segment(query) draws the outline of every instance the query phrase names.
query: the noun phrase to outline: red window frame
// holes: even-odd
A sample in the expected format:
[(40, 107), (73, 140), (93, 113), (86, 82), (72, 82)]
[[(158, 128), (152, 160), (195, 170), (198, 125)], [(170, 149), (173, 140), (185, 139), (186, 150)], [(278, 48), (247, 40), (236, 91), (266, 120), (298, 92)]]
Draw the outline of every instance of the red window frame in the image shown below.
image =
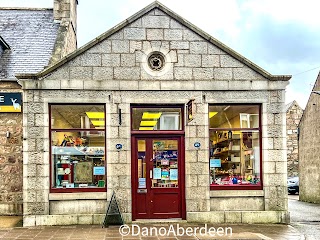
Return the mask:
[[(62, 105), (67, 106), (90, 105), (103, 106), (104, 110), (105, 117), (106, 119), (106, 106), (105, 104), (93, 103), (70, 103), (66, 104), (62, 103), (50, 103), (49, 106), (49, 145), (50, 143), (49, 152), (49, 175), (50, 193), (66, 193), (87, 192), (106, 192), (107, 190), (107, 174), (106, 177), (105, 188), (92, 187), (88, 188), (57, 188), (53, 187), (52, 178), (53, 178), (52, 165), (52, 133), (53, 131), (58, 132), (67, 132), (88, 131), (96, 131), (98, 130), (93, 128), (86, 129), (88, 128), (67, 128), (63, 129), (57, 128), (52, 128), (51, 123), (51, 112), (52, 106)], [(98, 131), (104, 131), (105, 141), (104, 140), (104, 144), (105, 152), (104, 150), (105, 164), (105, 170), (107, 166), (106, 151), (106, 127), (105, 125), (104, 129), (99, 129)]]
[[(262, 190), (263, 188), (263, 181), (262, 162), (263, 164), (262, 157), (262, 113), (261, 115), (262, 104), (257, 104), (241, 103), (237, 104), (231, 103), (223, 103), (221, 104), (209, 104), (208, 109), (212, 106), (223, 106), (221, 105), (240, 106), (244, 105), (253, 106), (257, 106), (259, 109), (259, 127), (257, 128), (210, 128), (210, 125), (209, 128), (209, 137), (210, 135), (210, 131), (244, 131), (242, 132), (258, 131), (259, 133), (260, 157), (260, 180), (259, 185), (235, 185), (237, 186), (229, 185), (211, 185), (210, 183), (210, 190)], [(209, 167), (209, 172), (210, 170), (210, 165)], [(209, 145), (210, 147), (210, 142)]]

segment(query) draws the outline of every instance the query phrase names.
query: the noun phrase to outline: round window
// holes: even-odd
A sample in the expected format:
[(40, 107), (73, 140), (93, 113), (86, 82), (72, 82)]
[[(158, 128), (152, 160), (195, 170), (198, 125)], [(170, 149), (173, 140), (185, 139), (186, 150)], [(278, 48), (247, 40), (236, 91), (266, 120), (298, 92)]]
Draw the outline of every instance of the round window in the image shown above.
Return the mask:
[(155, 71), (157, 71), (161, 70), (164, 66), (165, 62), (165, 58), (164, 57), (161, 53), (157, 52), (155, 52), (151, 54), (148, 59), (148, 64), (151, 69)]

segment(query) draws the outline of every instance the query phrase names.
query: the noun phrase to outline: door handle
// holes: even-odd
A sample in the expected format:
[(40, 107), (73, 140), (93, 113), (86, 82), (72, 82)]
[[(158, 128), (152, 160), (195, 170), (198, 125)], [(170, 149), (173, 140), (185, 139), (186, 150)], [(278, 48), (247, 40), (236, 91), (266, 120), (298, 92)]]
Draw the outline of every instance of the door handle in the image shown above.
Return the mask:
[(150, 172), (150, 179), (154, 178), (152, 177), (153, 173), (151, 169)]

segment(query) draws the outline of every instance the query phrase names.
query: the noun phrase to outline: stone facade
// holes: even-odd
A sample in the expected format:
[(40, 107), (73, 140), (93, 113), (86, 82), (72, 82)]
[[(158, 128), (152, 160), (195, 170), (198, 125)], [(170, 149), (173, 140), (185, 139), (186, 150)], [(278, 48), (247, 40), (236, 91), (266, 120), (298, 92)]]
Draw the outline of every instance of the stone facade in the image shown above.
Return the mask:
[[(299, 126), (300, 131), (299, 138), (299, 182), (300, 186), (299, 199), (303, 201), (315, 203), (320, 203), (320, 170), (320, 130), (320, 120), (319, 122), (320, 114), (320, 95), (315, 93), (311, 93), (306, 107)], [(317, 78), (314, 86), (312, 91), (320, 91), (320, 73)]]
[[(5, 215), (13, 215), (22, 214), (23, 203), (22, 196), (23, 195), (22, 188), (22, 171), (23, 173), (22, 164), (22, 113), (0, 113), (0, 214)], [(21, 86), (14, 82), (0, 82), (0, 92), (22, 92)], [(7, 138), (7, 130), (11, 134)]]
[(286, 106), (286, 118), (287, 146), (287, 159), (288, 177), (298, 176), (299, 170), (299, 160), (298, 135), (298, 129), (300, 121), (301, 118), (303, 114), (303, 110), (298, 104), (295, 100)]
[[(195, 27), (159, 3), (155, 2), (116, 27), (72, 54), (66, 59), (35, 75), (19, 75), (24, 91), (24, 155), (23, 162), (25, 171), (24, 180), (24, 226), (59, 224), (84, 224), (101, 223), (105, 212), (102, 206), (111, 198), (112, 191), (116, 191), (125, 222), (131, 222), (132, 216), (130, 104), (172, 104), (183, 105), (193, 98), (195, 106), (194, 120), (185, 125), (185, 160), (186, 218), (188, 222), (241, 222), (245, 223), (274, 222), (288, 222), (286, 176), (287, 178), (286, 157), (286, 140), (284, 102), (284, 90), (291, 76), (273, 76), (248, 61)], [(49, 180), (49, 124), (48, 103), (104, 103), (106, 107), (106, 125), (107, 195), (92, 193), (70, 193), (67, 200), (63, 194), (50, 193)], [(255, 191), (238, 190), (210, 191), (209, 182), (209, 137), (208, 108), (210, 103), (262, 103), (262, 125), (263, 189)], [(165, 67), (156, 73), (148, 69), (147, 58), (151, 52), (160, 52), (165, 58)], [(89, 202), (97, 201), (97, 206), (91, 213), (78, 211), (85, 208)], [(234, 208), (235, 198), (247, 203)], [(122, 123), (119, 127), (118, 108), (121, 108)], [(124, 146), (120, 152), (114, 146), (119, 143)], [(193, 145), (197, 141), (202, 145), (198, 150)]]

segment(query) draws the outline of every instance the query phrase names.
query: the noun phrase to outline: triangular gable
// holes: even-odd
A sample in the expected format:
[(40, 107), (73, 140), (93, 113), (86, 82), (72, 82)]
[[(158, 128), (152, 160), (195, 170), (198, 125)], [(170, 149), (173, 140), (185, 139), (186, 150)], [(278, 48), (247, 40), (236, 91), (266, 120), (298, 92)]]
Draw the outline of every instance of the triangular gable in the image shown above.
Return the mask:
[[(309, 96), (309, 98), (307, 103), (300, 121), (299, 126), (301, 126), (303, 125), (306, 118), (307, 113), (312, 112), (312, 110), (316, 109), (314, 105), (316, 102), (315, 98), (316, 99), (320, 98), (320, 96), (318, 92), (320, 92), (320, 72), (319, 72), (316, 80), (313, 87), (311, 92)], [(319, 117), (318, 117), (313, 118), (318, 120), (316, 121), (318, 121)]]
[(285, 112), (288, 112), (293, 106), (297, 106), (298, 108), (302, 109), (296, 101), (296, 100), (293, 101), (285, 105)]
[(222, 51), (229, 55), (235, 59), (263, 77), (269, 80), (286, 81), (292, 77), (289, 75), (272, 75), (238, 53), (225, 45), (213, 37), (198, 28), (163, 5), (157, 1), (156, 1), (146, 7), (127, 19), (96, 38), (67, 56), (63, 58), (55, 64), (50, 66), (42, 71), (36, 74), (17, 74), (16, 77), (20, 79), (36, 79), (44, 77), (54, 71), (61, 66), (70, 61), (73, 60), (82, 54), (88, 51), (95, 46), (107, 39), (111, 37), (122, 29), (132, 24), (141, 18), (149, 12), (153, 10), (159, 10), (166, 14), (188, 29), (192, 31), (197, 35), (201, 37), (206, 41), (212, 44)]

